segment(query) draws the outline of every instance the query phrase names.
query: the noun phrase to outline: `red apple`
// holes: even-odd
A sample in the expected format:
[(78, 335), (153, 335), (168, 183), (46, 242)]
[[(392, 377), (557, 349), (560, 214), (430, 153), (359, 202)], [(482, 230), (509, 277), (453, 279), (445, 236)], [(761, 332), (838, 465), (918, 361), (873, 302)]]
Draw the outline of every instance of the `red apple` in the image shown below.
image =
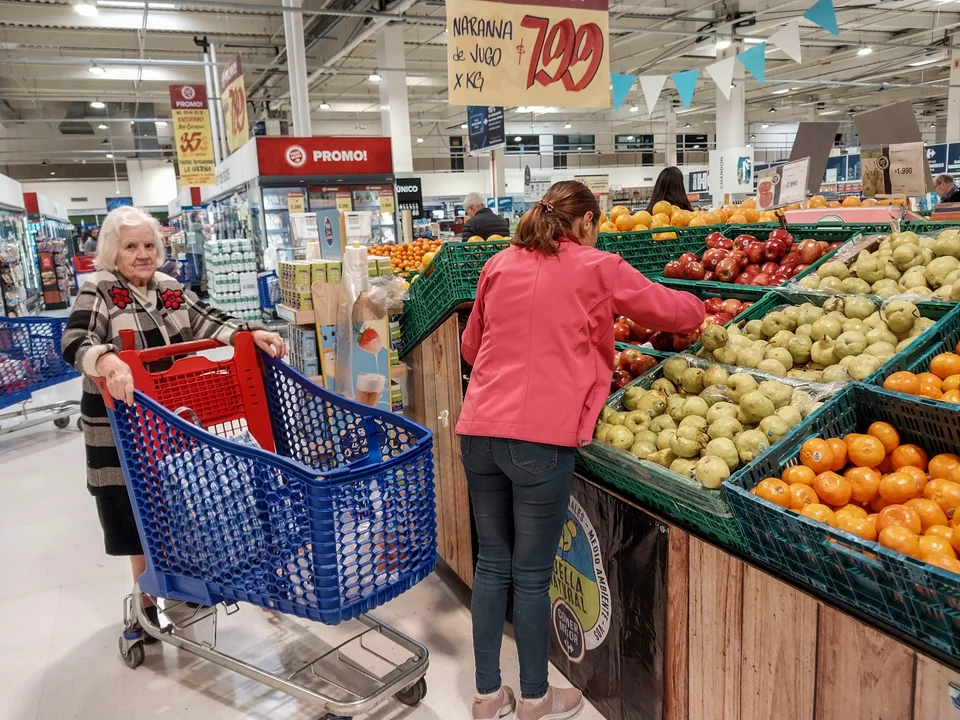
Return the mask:
[(764, 257), (769, 261), (778, 262), (786, 255), (789, 245), (781, 239), (774, 239), (772, 240), (768, 240), (764, 248)]
[(678, 352), (686, 349), (695, 342), (696, 342), (699, 337), (699, 332), (696, 332), (688, 334), (674, 333), (672, 340), (673, 350)]
[(793, 267), (793, 276), (799, 275), (810, 266), (806, 264), (799, 264)]
[(734, 284), (750, 285), (752, 280), (753, 275), (744, 272), (737, 276)]
[(793, 244), (794, 238), (790, 232), (782, 228), (777, 228), (770, 232), (768, 236), (768, 241), (776, 239), (785, 241), (786, 245)]
[(712, 282), (716, 280), (716, 273), (713, 271), (707, 271), (704, 276), (704, 280)]
[(757, 240), (754, 236), (747, 234), (742, 234), (733, 239), (733, 245), (734, 249), (739, 249), (744, 248), (751, 243), (757, 242)]
[(713, 248), (704, 252), (702, 259), (702, 263), (707, 270), (715, 270), (717, 263), (729, 255), (729, 251), (718, 248)]
[(717, 242), (721, 239), (725, 239), (725, 236), (720, 232), (714, 232), (710, 233), (705, 240), (707, 247), (717, 247)]
[(760, 270), (764, 273), (771, 274), (775, 273), (779, 270), (780, 266), (778, 263), (769, 261), (762, 264)]
[(631, 331), (628, 325), (619, 323), (614, 323), (614, 337), (616, 342), (628, 342), (631, 337)]
[(732, 317), (738, 315), (742, 310), (742, 305), (740, 301), (732, 298), (724, 301), (722, 305), (721, 311), (728, 314)]
[(724, 237), (719, 239), (714, 247), (727, 250), (732, 250), (734, 246), (733, 241), (729, 239)]
[(717, 245), (717, 239), (712, 237), (708, 237), (705, 241), (705, 243), (708, 249), (714, 249)]
[(822, 250), (822, 254), (825, 254), (829, 252), (831, 248), (831, 244), (826, 241), (816, 241)]
[(613, 373), (612, 386), (616, 388), (623, 388), (634, 379), (630, 372), (628, 371), (618, 369)]
[(757, 264), (763, 261), (765, 257), (765, 244), (757, 242), (753, 242), (743, 248), (744, 249), (751, 263), (755, 263)]
[(800, 258), (799, 254), (795, 251), (789, 251), (780, 262), (780, 266), (789, 266), (798, 264), (800, 262)]
[(750, 284), (754, 285), (763, 286), (768, 286), (772, 285), (772, 278), (770, 274), (762, 272), (752, 277)]
[(685, 252), (679, 257), (678, 261), (681, 266), (685, 266), (693, 262), (699, 262), (699, 258), (694, 253), (690, 252)]
[(724, 300), (722, 298), (712, 297), (704, 301), (704, 306), (706, 314), (715, 314), (721, 311)]
[(843, 242), (839, 241), (831, 243), (830, 244), (829, 242), (827, 251), (830, 251), (835, 249), (843, 245)]
[(743, 302), (741, 305), (741, 312), (744, 312), (755, 303), (751, 301), (747, 302)]
[(745, 267), (743, 271), (751, 276), (757, 275), (760, 271), (760, 266), (755, 263), (750, 263)]
[(641, 356), (641, 352), (634, 348), (628, 348), (617, 354), (615, 365), (622, 369), (628, 369), (634, 360)]
[(715, 325), (722, 325), (722, 323), (718, 320), (716, 315), (706, 315), (703, 322), (701, 323), (700, 330), (701, 332), (707, 327), (712, 324)]
[(660, 331), (652, 335), (649, 341), (655, 349), (663, 351), (673, 351), (673, 338), (672, 333)]
[(729, 256), (737, 261), (738, 268), (743, 268), (747, 264), (749, 260), (745, 251), (741, 249), (731, 251)]
[(719, 323), (724, 325), (732, 320), (733, 316), (725, 312), (721, 312), (714, 316)]
[(703, 280), (706, 272), (704, 267), (699, 261), (692, 261), (684, 267), (684, 278), (690, 280)]
[(820, 258), (823, 254), (822, 249), (817, 241), (807, 239), (800, 242), (797, 254), (803, 264), (811, 264)]
[(771, 285), (781, 285), (789, 281), (790, 277), (789, 273), (778, 272), (771, 275)]
[(728, 257), (719, 262), (716, 269), (716, 276), (719, 281), (724, 282), (733, 282), (740, 269), (739, 263), (732, 257)]
[(683, 278), (683, 266), (677, 261), (670, 261), (665, 265), (664, 272), (664, 276), (668, 278)]
[(629, 372), (635, 377), (643, 374), (656, 365), (656, 361), (650, 356), (640, 354), (638, 358), (631, 363)]

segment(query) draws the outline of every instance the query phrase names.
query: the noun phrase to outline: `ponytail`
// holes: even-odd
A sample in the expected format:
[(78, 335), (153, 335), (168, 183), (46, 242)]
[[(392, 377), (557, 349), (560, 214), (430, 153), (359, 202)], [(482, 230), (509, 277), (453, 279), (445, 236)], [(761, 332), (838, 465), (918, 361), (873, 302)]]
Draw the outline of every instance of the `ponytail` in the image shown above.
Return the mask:
[(600, 209), (599, 204), (590, 190), (583, 184), (577, 181), (562, 181), (552, 185), (542, 199), (522, 216), (515, 231), (513, 244), (530, 251), (539, 251), (548, 256), (559, 255), (559, 243), (565, 238), (578, 238), (574, 225), (589, 212), (593, 212), (593, 223), (599, 223)]

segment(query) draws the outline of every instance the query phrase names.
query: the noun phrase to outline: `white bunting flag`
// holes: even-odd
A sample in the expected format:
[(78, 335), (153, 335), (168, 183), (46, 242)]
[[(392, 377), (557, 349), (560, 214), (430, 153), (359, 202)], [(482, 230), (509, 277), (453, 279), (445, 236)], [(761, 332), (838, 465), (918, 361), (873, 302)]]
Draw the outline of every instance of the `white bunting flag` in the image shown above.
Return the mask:
[(734, 70), (735, 55), (707, 66), (705, 68), (707, 73), (713, 80), (726, 99), (730, 99)]
[(780, 49), (797, 63), (801, 63), (801, 50), (799, 28), (799, 20), (794, 20), (781, 28), (767, 39), (768, 44), (776, 45)]
[(655, 106), (667, 79), (667, 75), (657, 75), (655, 76), (640, 76), (638, 78), (648, 111), (648, 115), (652, 115)]

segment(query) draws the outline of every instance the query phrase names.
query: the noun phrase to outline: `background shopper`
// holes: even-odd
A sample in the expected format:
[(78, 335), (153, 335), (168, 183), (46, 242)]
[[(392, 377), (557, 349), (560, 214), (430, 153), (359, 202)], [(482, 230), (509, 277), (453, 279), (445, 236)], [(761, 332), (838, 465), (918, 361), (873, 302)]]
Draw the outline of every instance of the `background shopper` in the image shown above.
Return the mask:
[(676, 167), (666, 167), (659, 175), (654, 186), (653, 193), (647, 207), (647, 212), (653, 214), (653, 208), (658, 201), (665, 201), (684, 210), (692, 211), (692, 207), (687, 197), (682, 170)]
[(559, 720), (576, 715), (583, 703), (579, 690), (548, 687), (547, 670), (550, 629), (549, 583), (572, 486), (575, 447), (589, 443), (610, 387), (614, 355), (613, 321), (616, 314), (639, 317), (652, 329), (686, 333), (698, 328), (704, 317), (703, 303), (691, 294), (671, 290), (650, 281), (616, 255), (595, 250), (600, 209), (594, 194), (577, 181), (556, 182), (539, 203), (521, 218), (512, 246), (489, 260), (481, 273), (475, 304), (463, 336), (462, 355), (474, 367), (457, 428), (479, 536), (479, 553), (472, 604), (477, 693), (472, 714), (477, 720), (501, 717), (514, 708), (513, 690), (501, 685), (500, 652), (509, 585), (514, 582), (514, 631), (519, 655), (522, 698), (517, 708), (517, 720)]
[(934, 181), (934, 187), (935, 191), (939, 197), (939, 203), (945, 203), (960, 202), (960, 189), (955, 186), (953, 177), (948, 174), (939, 174)]
[(100, 231), (100, 227), (94, 227), (86, 234), (82, 249), (84, 254), (88, 256), (93, 256), (96, 254), (97, 250), (98, 239)]
[(492, 235), (510, 236), (510, 225), (508, 220), (495, 214), (491, 209), (487, 208), (485, 198), (477, 192), (467, 194), (464, 200), (464, 208), (468, 218), (463, 227), (461, 238), (464, 242), (477, 235), (485, 241)]
[[(105, 405), (93, 378), (104, 377), (111, 396), (128, 404), (133, 402), (133, 378), (129, 367), (118, 357), (121, 329), (134, 330), (138, 350), (212, 337), (230, 344), (238, 331), (253, 328), (200, 301), (174, 279), (157, 271), (163, 260), (163, 247), (157, 220), (137, 208), (126, 206), (110, 211), (103, 224), (94, 266), (99, 270), (82, 285), (62, 338), (64, 360), (84, 374), (81, 407), (86, 455), (88, 491), (95, 497), (107, 555), (129, 556), (135, 582), (145, 570), (145, 560)], [(285, 355), (285, 344), (278, 334), (254, 329), (255, 344), (272, 356)], [(152, 620), (156, 622), (156, 608), (148, 608)]]

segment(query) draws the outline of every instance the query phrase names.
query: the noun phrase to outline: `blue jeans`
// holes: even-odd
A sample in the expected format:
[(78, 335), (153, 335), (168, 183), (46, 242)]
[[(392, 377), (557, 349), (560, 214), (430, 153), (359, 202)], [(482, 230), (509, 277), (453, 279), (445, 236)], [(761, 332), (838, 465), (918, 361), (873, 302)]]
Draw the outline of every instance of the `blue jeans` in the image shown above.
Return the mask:
[(574, 448), (497, 438), (461, 436), (461, 455), (468, 482), (479, 539), (479, 553), (472, 599), (472, 611), (477, 691), (482, 694), (494, 692), (501, 687), (500, 654), (510, 583), (514, 585), (514, 632), (519, 658), (521, 695), (527, 699), (541, 698), (548, 689), (547, 672), (551, 625), (549, 591), (558, 544), (566, 518), (574, 472)]

